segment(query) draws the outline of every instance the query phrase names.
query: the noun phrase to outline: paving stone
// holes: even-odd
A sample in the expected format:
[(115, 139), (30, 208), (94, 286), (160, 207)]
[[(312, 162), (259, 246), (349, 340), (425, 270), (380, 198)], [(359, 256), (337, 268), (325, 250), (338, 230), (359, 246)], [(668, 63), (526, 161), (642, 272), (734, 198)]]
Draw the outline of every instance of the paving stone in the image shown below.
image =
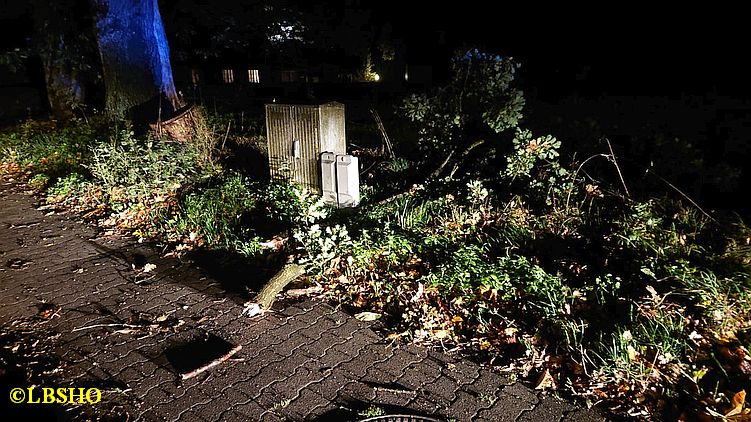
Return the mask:
[(555, 397), (546, 397), (532, 410), (524, 413), (518, 418), (518, 422), (526, 422), (549, 421), (554, 422), (561, 421), (568, 412), (575, 410), (573, 405)]
[(589, 422), (602, 421), (603, 417), (593, 410), (583, 409), (577, 409), (566, 414), (562, 421), (565, 422)]
[[(478, 417), (482, 415), (486, 420), (493, 421), (515, 421), (528, 412), (533, 410), (539, 404), (539, 400), (533, 392), (520, 384), (515, 384), (505, 388), (497, 395), (484, 394), (479, 397), (488, 405), (486, 410), (478, 413)], [(492, 399), (492, 403), (487, 402)]]
[(267, 409), (263, 407), (254, 400), (249, 400), (248, 402), (240, 404), (234, 407), (234, 411), (242, 415), (246, 416), (247, 419), (257, 421), (261, 420), (261, 416), (265, 413)]
[(453, 402), (456, 398), (456, 393), (459, 388), (454, 381), (445, 376), (441, 376), (432, 382), (422, 386), (421, 390), (429, 394), (429, 397), (433, 398), (438, 397), (440, 401)]

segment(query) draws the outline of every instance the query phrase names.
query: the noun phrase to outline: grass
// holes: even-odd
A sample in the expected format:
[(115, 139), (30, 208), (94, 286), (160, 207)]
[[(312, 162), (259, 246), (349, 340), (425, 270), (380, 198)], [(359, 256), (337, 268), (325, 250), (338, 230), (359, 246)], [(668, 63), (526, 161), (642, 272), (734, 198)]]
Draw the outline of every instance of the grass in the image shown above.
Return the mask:
[(87, 172), (83, 165), (91, 155), (91, 147), (97, 143), (96, 135), (101, 129), (104, 123), (100, 118), (90, 122), (79, 121), (72, 125), (64, 127), (58, 127), (48, 122), (28, 120), (11, 130), (7, 130), (0, 133), (0, 156), (5, 164), (4, 171), (19, 172), (35, 180), (38, 187), (43, 187), (61, 177), (73, 172)]

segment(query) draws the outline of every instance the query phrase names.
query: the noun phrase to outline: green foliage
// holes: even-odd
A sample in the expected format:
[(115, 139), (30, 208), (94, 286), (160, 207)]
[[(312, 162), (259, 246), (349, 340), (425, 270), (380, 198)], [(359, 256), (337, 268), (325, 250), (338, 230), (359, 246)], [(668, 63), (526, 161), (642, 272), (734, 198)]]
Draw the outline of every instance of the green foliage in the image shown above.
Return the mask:
[(42, 174), (53, 180), (72, 172), (86, 173), (83, 165), (89, 158), (91, 154), (91, 149), (97, 142), (97, 135), (101, 130), (101, 121), (97, 119), (90, 124), (80, 121), (75, 121), (72, 125), (60, 127), (47, 123), (32, 121), (27, 121), (12, 130), (0, 133), (0, 160), (7, 163), (14, 163), (24, 172), (31, 176)]
[(363, 411), (359, 412), (359, 416), (363, 417), (364, 418), (370, 418), (375, 417), (382, 416), (386, 415), (386, 411), (382, 408), (377, 406), (369, 406), (368, 408)]
[(726, 333), (734, 331), (751, 312), (751, 276), (748, 271), (729, 274), (725, 276), (719, 275), (709, 269), (701, 269), (691, 265), (688, 260), (679, 260), (673, 265), (666, 265), (664, 269), (668, 276), (679, 284), (676, 293), (690, 299), (700, 311), (703, 322), (717, 333)]
[(521, 92), (512, 86), (517, 65), (511, 60), (473, 50), (454, 60), (452, 78), (448, 84), (431, 93), (415, 94), (406, 98), (401, 108), (403, 115), (416, 124), (418, 146), (430, 160), (458, 160), (451, 177), (468, 153), (479, 146), (486, 150), (467, 173), (477, 177), (481, 169), (492, 169), (500, 167), (495, 161), (497, 151), (505, 153), (505, 168), (496, 170), (500, 180), (513, 185), (513, 191), (518, 192), (531, 202), (536, 203), (557, 206), (563, 203), (574, 189), (574, 184), (567, 171), (558, 161), (561, 142), (551, 135), (533, 136), (531, 131), (520, 127), (524, 100)]
[(51, 179), (47, 175), (43, 174), (35, 174), (28, 182), (29, 186), (39, 191), (44, 190), (48, 185)]
[(179, 238), (203, 242), (210, 247), (238, 252), (248, 256), (256, 255), (262, 248), (261, 243), (271, 226), (280, 232), (290, 230), (308, 255), (301, 261), (316, 266), (333, 257), (339, 242), (346, 240), (346, 228), (338, 226), (322, 227), (316, 224), (329, 214), (320, 197), (291, 184), (262, 183), (236, 173), (231, 173), (202, 187), (193, 190), (180, 197), (175, 213), (168, 217), (161, 217), (166, 220), (164, 231), (176, 233)]
[(189, 146), (181, 144), (137, 139), (132, 131), (126, 129), (119, 132), (108, 142), (95, 146), (88, 168), (94, 177), (107, 191), (122, 190), (125, 194), (123, 200), (135, 203), (151, 195), (156, 191), (165, 192), (179, 188), (181, 185), (199, 177), (203, 173), (197, 162), (196, 152)]
[(351, 245), (351, 240), (346, 227), (338, 225), (330, 226), (323, 228), (316, 223), (305, 229), (299, 229), (295, 231), (294, 237), (306, 252), (306, 256), (299, 262), (303, 264), (308, 264), (314, 268), (320, 270), (329, 266), (334, 259), (342, 255), (347, 248)]
[(396, 157), (390, 160), (389, 160), (384, 163), (384, 167), (386, 171), (394, 173), (400, 173), (405, 171), (410, 168), (410, 162), (404, 158)]
[(67, 197), (74, 194), (80, 193), (86, 183), (86, 179), (80, 173), (72, 173), (60, 178), (55, 184), (48, 189), (48, 194), (56, 196)]
[(456, 148), (462, 149), (476, 140), (478, 127), (488, 129), (496, 133), (500, 133), (516, 126), (521, 118), (524, 100), (521, 92), (511, 86), (517, 66), (510, 58), (503, 58), (472, 50), (454, 61), (452, 68), (452, 78), (448, 85), (431, 94), (416, 94), (407, 98), (401, 106), (405, 116), (418, 125), (418, 144), (423, 150), (434, 154)]
[(170, 223), (173, 229), (187, 238), (203, 237), (209, 246), (216, 248), (223, 248), (240, 251), (249, 255), (256, 253), (260, 248), (258, 236), (254, 236), (250, 228), (242, 226), (243, 217), (256, 208), (257, 203), (258, 191), (251, 188), (243, 176), (235, 174), (228, 177), (216, 186), (194, 191), (186, 195), (180, 202), (178, 214)]
[(549, 135), (533, 138), (531, 131), (523, 129), (517, 128), (513, 141), (514, 152), (508, 158), (508, 163), (503, 175), (509, 178), (514, 179), (518, 177), (529, 177), (535, 165), (538, 161), (546, 161), (550, 163), (558, 157), (558, 150), (560, 147), (560, 141)]
[(513, 270), (514, 264), (506, 259), (490, 259), (480, 245), (465, 245), (451, 251), (449, 255), (436, 266), (435, 270), (426, 276), (426, 280), (433, 285), (439, 286), (447, 291), (456, 291), (461, 295), (473, 295), (478, 288), (495, 289), (502, 292), (503, 298), (508, 299), (516, 297), (515, 284), (515, 272), (509, 273), (509, 269)]

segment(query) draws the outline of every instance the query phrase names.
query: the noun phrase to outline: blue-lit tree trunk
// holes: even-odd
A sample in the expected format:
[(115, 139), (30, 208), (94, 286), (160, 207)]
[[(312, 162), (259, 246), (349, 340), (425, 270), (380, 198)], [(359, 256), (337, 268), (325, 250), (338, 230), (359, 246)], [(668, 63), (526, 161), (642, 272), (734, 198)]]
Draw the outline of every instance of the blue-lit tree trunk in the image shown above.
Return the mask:
[(174, 86), (167, 41), (158, 7), (157, 0), (91, 0), (94, 6), (95, 22), (106, 92), (106, 109), (108, 114), (115, 118), (137, 115), (153, 120), (169, 117), (181, 104)]

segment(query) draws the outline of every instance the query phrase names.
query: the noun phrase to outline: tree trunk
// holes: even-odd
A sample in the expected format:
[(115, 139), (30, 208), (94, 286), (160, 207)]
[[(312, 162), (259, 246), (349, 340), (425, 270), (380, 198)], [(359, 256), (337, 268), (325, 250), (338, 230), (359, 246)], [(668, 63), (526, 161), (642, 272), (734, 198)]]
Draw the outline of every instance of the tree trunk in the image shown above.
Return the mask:
[(93, 4), (98, 45), (101, 57), (106, 93), (106, 111), (112, 118), (121, 118), (128, 117), (140, 120), (151, 121), (169, 119), (182, 104), (175, 90), (169, 56), (169, 48), (158, 7), (157, 0), (91, 0)]
[(94, 52), (91, 35), (90, 22), (79, 15), (81, 10), (81, 0), (58, 0), (54, 2), (37, 1), (33, 3), (34, 44), (42, 63), (47, 98), (52, 115), (56, 120), (64, 122), (74, 117), (74, 110), (84, 103), (85, 70), (92, 68), (90, 53)]
[(49, 56), (43, 55), (42, 59), (48, 103), (53, 116), (56, 120), (64, 122), (74, 118), (74, 110), (78, 105), (83, 104), (84, 98), (83, 87), (78, 74), (62, 57), (50, 57), (56, 53), (51, 53)]

